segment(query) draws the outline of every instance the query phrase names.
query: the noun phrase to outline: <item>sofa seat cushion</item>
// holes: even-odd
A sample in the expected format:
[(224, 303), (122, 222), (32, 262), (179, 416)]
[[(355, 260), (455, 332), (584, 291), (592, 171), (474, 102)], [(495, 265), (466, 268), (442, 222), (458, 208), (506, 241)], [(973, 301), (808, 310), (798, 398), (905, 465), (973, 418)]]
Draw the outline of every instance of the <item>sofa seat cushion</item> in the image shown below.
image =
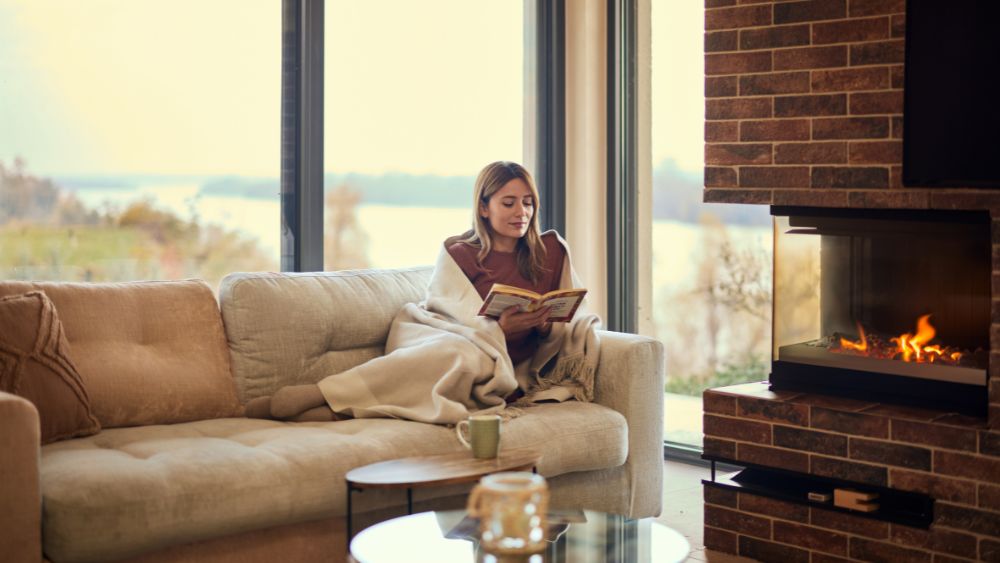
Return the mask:
[[(344, 515), (346, 507), (345, 473), (353, 468), (387, 459), (462, 451), (452, 428), (392, 419), (370, 419), (323, 423), (285, 423), (266, 420), (229, 418), (168, 425), (111, 429), (94, 436), (55, 443), (42, 448), (43, 548), (51, 561), (101, 561), (125, 557), (166, 546), (273, 526)], [(502, 447), (539, 447), (545, 454), (537, 469), (545, 476), (615, 467), (625, 463), (628, 438), (626, 422), (620, 413), (597, 404), (572, 402), (528, 407), (526, 414), (503, 425)], [(401, 502), (403, 498), (368, 494), (356, 495), (356, 512)]]

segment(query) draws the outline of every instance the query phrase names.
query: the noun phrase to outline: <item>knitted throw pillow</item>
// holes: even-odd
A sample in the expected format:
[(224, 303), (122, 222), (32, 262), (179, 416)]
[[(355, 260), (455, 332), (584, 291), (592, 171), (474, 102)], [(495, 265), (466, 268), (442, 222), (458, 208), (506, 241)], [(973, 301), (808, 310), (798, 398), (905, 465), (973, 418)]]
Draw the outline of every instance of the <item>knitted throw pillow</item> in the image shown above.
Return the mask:
[(99, 432), (100, 424), (91, 411), (88, 395), (80, 376), (69, 356), (69, 346), (54, 305), (42, 291), (34, 291), (0, 299), (0, 390), (23, 397), (34, 404), (39, 413), (42, 444), (69, 438), (89, 435)]

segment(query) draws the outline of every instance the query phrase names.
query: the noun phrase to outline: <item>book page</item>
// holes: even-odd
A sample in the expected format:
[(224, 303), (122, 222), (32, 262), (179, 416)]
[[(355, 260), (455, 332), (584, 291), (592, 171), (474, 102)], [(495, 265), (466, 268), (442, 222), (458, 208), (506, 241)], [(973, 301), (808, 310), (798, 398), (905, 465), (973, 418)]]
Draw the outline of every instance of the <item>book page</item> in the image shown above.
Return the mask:
[(568, 316), (573, 313), (574, 306), (582, 298), (577, 295), (549, 298), (543, 305), (550, 307), (549, 319), (560, 319)]
[(479, 315), (495, 317), (499, 317), (503, 311), (512, 306), (520, 306), (524, 311), (532, 302), (532, 300), (524, 297), (499, 293), (494, 293), (489, 301)]

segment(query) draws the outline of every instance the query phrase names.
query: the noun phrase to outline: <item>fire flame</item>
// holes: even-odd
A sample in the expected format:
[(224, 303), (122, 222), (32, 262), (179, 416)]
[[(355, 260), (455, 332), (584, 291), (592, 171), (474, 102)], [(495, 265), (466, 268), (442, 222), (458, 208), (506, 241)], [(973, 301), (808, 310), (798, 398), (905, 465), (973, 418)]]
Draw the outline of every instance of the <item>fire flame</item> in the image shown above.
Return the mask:
[(907, 333), (889, 340), (895, 346), (870, 346), (869, 339), (861, 325), (857, 323), (860, 338), (857, 342), (841, 337), (839, 341), (839, 348), (834, 351), (852, 353), (868, 356), (900, 359), (906, 362), (931, 363), (937, 362), (958, 363), (963, 354), (947, 347), (929, 344), (936, 335), (936, 330), (930, 322), (930, 314), (921, 316), (918, 320), (915, 334)]
[(912, 361), (920, 362), (924, 361), (923, 356), (923, 352), (928, 352), (930, 359), (926, 361), (933, 362), (935, 357), (940, 357), (940, 351), (935, 354), (930, 350), (934, 347), (923, 346), (935, 337), (936, 331), (929, 321), (930, 315), (924, 315), (919, 318), (917, 322), (917, 330), (915, 336), (907, 333), (891, 340), (898, 345), (898, 350), (903, 356), (902, 360), (907, 362)]
[(840, 344), (843, 349), (853, 350), (861, 352), (866, 352), (868, 349), (867, 337), (862, 326), (861, 326), (860, 322), (855, 322), (860, 335), (860, 341), (856, 343), (844, 338), (840, 338)]

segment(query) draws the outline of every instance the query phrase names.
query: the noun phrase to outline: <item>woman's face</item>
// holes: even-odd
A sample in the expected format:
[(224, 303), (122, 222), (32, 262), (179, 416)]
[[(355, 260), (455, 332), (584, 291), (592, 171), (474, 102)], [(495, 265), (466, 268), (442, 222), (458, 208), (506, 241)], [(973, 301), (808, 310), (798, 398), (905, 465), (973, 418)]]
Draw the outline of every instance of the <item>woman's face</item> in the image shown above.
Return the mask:
[(527, 232), (535, 211), (535, 202), (530, 187), (520, 178), (515, 178), (508, 182), (490, 197), (487, 204), (480, 204), (480, 214), (490, 225), (492, 229), (493, 246), (502, 251), (512, 251), (515, 247), (517, 240), (524, 236)]

